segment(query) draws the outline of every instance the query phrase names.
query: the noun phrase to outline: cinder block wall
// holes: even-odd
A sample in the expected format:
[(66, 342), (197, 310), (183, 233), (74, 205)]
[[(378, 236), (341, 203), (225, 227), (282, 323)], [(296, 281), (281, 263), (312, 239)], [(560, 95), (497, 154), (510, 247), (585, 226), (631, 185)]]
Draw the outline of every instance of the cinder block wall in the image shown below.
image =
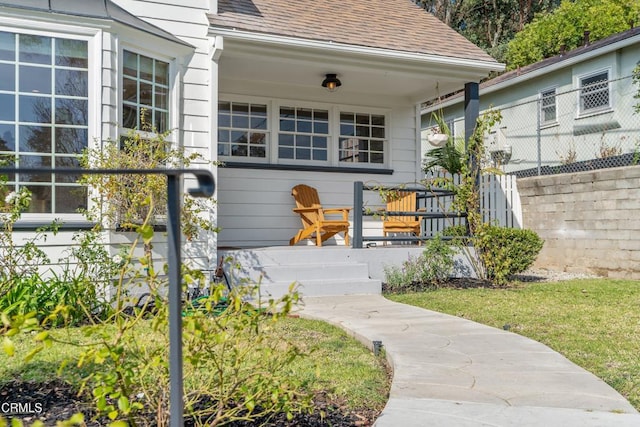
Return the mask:
[(535, 231), (546, 241), (534, 267), (571, 272), (583, 272), (616, 278), (640, 279), (640, 165), (618, 168), (558, 175), (524, 178), (518, 179), (517, 184), (522, 203), (523, 227)]

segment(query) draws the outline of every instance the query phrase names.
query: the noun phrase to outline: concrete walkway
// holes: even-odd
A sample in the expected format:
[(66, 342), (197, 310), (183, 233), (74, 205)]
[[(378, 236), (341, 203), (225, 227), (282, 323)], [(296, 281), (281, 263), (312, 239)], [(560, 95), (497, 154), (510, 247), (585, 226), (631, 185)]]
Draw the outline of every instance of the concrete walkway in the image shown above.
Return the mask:
[(305, 317), (323, 320), (342, 327), (371, 348), (373, 341), (381, 341), (394, 371), (389, 400), (376, 423), (375, 427), (447, 426), (563, 426), (640, 426), (640, 415), (623, 397), (601, 380), (542, 344), (516, 334), (455, 317), (390, 301), (379, 295), (344, 296), (304, 298), (304, 306), (300, 314)]

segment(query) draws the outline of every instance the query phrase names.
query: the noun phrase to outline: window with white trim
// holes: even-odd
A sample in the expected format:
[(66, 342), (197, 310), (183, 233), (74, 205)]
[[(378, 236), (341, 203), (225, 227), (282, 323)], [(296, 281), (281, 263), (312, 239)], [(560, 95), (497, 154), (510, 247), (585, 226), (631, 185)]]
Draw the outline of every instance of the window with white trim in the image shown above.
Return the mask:
[(556, 123), (557, 119), (556, 90), (555, 88), (547, 90), (540, 92), (540, 115), (542, 124)]
[(356, 111), (342, 111), (338, 106), (326, 107), (299, 105), (289, 102), (253, 102), (245, 100), (238, 101), (223, 99), (218, 102), (218, 154), (223, 160), (234, 161), (260, 162), (286, 165), (299, 164), (333, 167), (341, 166), (345, 167), (369, 165), (375, 168), (383, 168), (387, 159), (387, 140), (386, 115)]
[[(0, 31), (0, 118), (0, 157), (16, 159), (15, 166), (37, 168), (79, 167), (79, 156), (88, 144), (89, 91), (88, 86), (88, 45), (87, 40)], [(78, 176), (27, 174), (10, 175), (8, 184), (11, 192), (26, 187), (32, 192), (32, 200), (28, 212), (48, 214), (74, 213), (87, 208), (87, 189), (77, 183)]]
[(169, 115), (168, 111), (169, 99), (169, 63), (136, 53), (123, 50), (122, 104), (122, 124), (124, 128), (143, 130), (141, 114), (145, 113), (144, 121), (147, 126), (152, 126), (154, 131), (161, 133), (169, 129)]
[(385, 160), (384, 153), (385, 131), (385, 116), (377, 114), (365, 114), (349, 112), (340, 112), (340, 119), (339, 152), (339, 161), (347, 163), (358, 163), (383, 164)]
[(579, 78), (579, 85), (580, 89), (579, 96), (579, 100), (580, 114), (588, 113), (603, 110), (610, 108), (610, 100), (609, 71), (604, 71)]
[(268, 125), (267, 104), (235, 102), (220, 101), (218, 105), (218, 156), (237, 158), (264, 159), (267, 157)]
[(279, 159), (311, 160), (320, 161), (328, 161), (328, 155), (329, 123), (329, 111), (324, 109), (301, 108), (282, 106), (279, 111), (278, 154)]

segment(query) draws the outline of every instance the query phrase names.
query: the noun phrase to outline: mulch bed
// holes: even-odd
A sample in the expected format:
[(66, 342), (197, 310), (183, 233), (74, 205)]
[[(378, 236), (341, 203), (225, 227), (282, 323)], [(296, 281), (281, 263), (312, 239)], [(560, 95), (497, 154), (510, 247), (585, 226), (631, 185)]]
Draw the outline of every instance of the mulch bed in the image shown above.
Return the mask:
[[(80, 412), (85, 415), (85, 426), (90, 427), (97, 427), (107, 425), (110, 421), (106, 419), (95, 419), (95, 414), (92, 410), (92, 405), (78, 396), (77, 391), (70, 385), (59, 379), (45, 383), (14, 381), (0, 386), (0, 414), (6, 418), (14, 418), (21, 419), (27, 426), (37, 420), (41, 420), (46, 426), (56, 426), (57, 421), (67, 420), (74, 414)], [(374, 411), (349, 412), (337, 402), (332, 402), (323, 395), (318, 395), (314, 400), (315, 410), (313, 414), (296, 414), (291, 422), (287, 420), (285, 414), (277, 414), (265, 424), (265, 420), (257, 420), (253, 422), (236, 422), (225, 425), (233, 427), (247, 427), (261, 425), (268, 427), (346, 427), (371, 426), (378, 414)], [(10, 403), (19, 403), (21, 410), (30, 413), (22, 414), (14, 414), (6, 413)], [(155, 418), (151, 415), (146, 420), (141, 421), (142, 425), (156, 426)], [(185, 426), (195, 425), (192, 421), (185, 419)]]

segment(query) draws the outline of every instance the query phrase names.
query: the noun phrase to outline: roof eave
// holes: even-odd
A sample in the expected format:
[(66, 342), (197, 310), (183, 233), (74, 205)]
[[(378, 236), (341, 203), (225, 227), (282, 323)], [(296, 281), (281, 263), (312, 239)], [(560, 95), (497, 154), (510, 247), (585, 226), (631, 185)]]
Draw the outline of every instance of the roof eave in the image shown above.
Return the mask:
[(473, 71), (481, 77), (492, 71), (503, 71), (506, 65), (493, 61), (488, 61), (473, 59), (453, 57), (431, 54), (385, 49), (320, 40), (260, 33), (232, 28), (210, 27), (210, 34), (246, 42), (265, 43), (275, 45), (331, 51), (347, 54), (353, 54), (372, 57), (382, 60), (408, 61), (418, 64), (424, 64), (454, 67), (462, 67)]

